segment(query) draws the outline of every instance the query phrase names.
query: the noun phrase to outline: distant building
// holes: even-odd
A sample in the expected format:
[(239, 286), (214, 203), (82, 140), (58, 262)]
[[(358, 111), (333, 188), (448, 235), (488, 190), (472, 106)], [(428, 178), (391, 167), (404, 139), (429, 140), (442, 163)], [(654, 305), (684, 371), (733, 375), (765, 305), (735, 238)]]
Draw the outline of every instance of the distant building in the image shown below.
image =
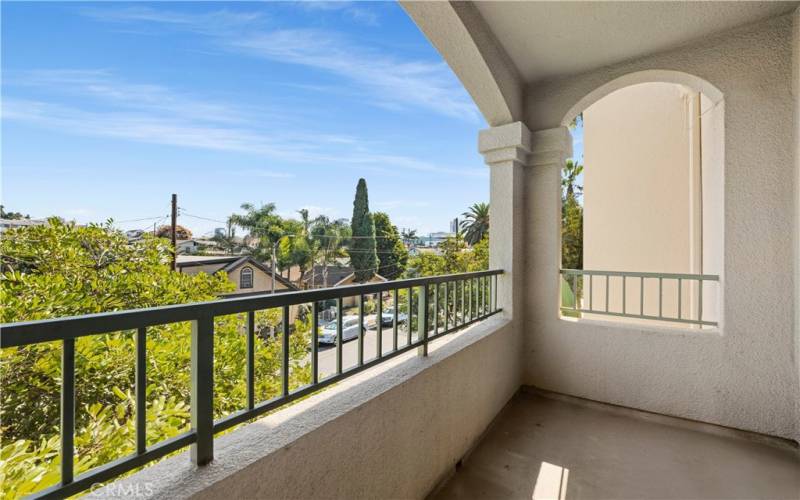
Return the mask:
[(460, 228), (459, 227), (459, 218), (455, 218), (451, 221), (450, 226), (450, 232), (455, 234), (459, 232)]
[(39, 225), (43, 225), (47, 224), (47, 221), (43, 219), (0, 219), (0, 232), (3, 232), (9, 229), (14, 229), (22, 227), (26, 227)]
[(202, 256), (178, 255), (176, 264), (179, 272), (191, 275), (202, 273), (212, 275), (221, 271), (226, 273), (230, 281), (236, 285), (236, 290), (226, 295), (238, 295), (268, 293), (272, 291), (273, 278), (275, 280), (275, 293), (297, 290), (296, 286), (289, 281), (279, 275), (273, 276), (270, 268), (260, 263), (251, 256)]
[(444, 242), (448, 238), (456, 236), (454, 232), (432, 232), (427, 236), (423, 236), (419, 238), (420, 245), (426, 247), (438, 247), (440, 243)]

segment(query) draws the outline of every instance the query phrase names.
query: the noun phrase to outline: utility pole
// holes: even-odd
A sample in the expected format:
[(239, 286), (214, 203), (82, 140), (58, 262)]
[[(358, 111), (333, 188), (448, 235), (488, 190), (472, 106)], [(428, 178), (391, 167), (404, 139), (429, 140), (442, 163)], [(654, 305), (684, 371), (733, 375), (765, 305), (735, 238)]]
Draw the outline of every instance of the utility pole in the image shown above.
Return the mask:
[(177, 211), (178, 213), (177, 204), (177, 194), (172, 194), (171, 203), (171, 232), (172, 254), (172, 270), (175, 271), (177, 270), (176, 259), (177, 252), (176, 241), (176, 235)]

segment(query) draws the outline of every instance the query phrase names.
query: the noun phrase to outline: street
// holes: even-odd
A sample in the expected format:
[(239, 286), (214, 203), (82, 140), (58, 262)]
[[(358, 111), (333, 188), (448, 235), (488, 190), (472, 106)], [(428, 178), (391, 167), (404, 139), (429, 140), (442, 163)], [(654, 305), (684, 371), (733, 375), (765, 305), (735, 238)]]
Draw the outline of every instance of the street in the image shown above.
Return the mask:
[[(319, 345), (319, 376), (320, 380), (336, 373), (336, 345)], [(358, 365), (358, 341), (357, 337), (343, 343), (342, 366), (344, 371)], [(364, 339), (364, 362), (369, 361), (376, 357), (377, 349), (377, 330), (371, 329), (365, 332)], [(393, 330), (390, 326), (382, 330), (382, 350), (384, 354), (391, 352), (393, 347)], [(400, 324), (398, 330), (398, 348), (404, 347), (407, 343), (407, 328), (405, 324)], [(413, 332), (412, 341), (416, 339), (416, 332)]]

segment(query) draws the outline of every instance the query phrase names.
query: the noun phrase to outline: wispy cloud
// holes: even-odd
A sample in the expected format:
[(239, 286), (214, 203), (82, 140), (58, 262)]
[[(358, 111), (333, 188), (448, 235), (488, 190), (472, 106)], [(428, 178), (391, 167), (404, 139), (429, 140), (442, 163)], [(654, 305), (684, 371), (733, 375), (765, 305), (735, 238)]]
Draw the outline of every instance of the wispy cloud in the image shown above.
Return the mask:
[[(345, 1), (330, 1), (306, 0), (297, 2), (294, 4), (308, 11), (337, 11), (342, 13), (349, 18), (356, 22), (370, 26), (379, 26), (379, 17), (375, 10), (366, 9), (359, 6), (359, 2)], [(373, 2), (372, 5), (381, 5), (377, 2)]]
[(130, 26), (132, 23), (147, 24), (155, 24), (178, 30), (189, 31), (200, 34), (219, 36), (253, 26), (264, 21), (265, 17), (262, 12), (233, 12), (225, 9), (199, 13), (191, 13), (156, 9), (145, 6), (133, 6), (129, 7), (88, 7), (81, 10), (84, 16), (104, 22)]
[[(70, 134), (130, 140), (145, 143), (241, 153), (277, 159), (287, 162), (326, 165), (394, 173), (398, 170), (423, 171), (464, 176), (486, 176), (484, 169), (445, 166), (411, 157), (386, 153), (374, 144), (352, 136), (304, 128), (302, 132), (290, 131), (272, 124), (282, 122), (264, 119), (261, 113), (254, 116), (232, 104), (212, 101), (178, 92), (165, 86), (125, 82), (104, 71), (59, 70), (28, 72), (23, 79), (13, 74), (10, 79), (16, 85), (40, 86), (51, 99), (20, 99), (7, 91), (2, 104), (2, 119), (24, 122)], [(266, 170), (255, 170), (253, 176), (284, 178), (295, 174)], [(54, 97), (63, 95), (80, 96), (64, 105)]]
[(477, 121), (478, 117), (476, 108), (463, 89), (443, 62), (404, 61), (354, 44), (338, 34), (314, 29), (280, 30), (227, 40), (230, 45), (254, 56), (285, 63), (305, 66), (331, 73), (347, 79), (370, 91), (374, 102), (390, 108), (402, 108), (410, 106), (428, 109), (450, 117)]
[[(217, 11), (201, 14), (185, 14), (143, 7), (125, 8), (111, 7), (86, 11), (92, 18), (108, 22), (155, 26), (188, 31), (208, 36), (221, 48), (247, 55), (287, 64), (299, 65), (335, 75), (358, 87), (376, 105), (395, 110), (402, 110), (410, 107), (429, 110), (438, 114), (472, 122), (479, 122), (480, 116), (474, 103), (446, 65), (441, 61), (409, 60), (360, 44), (341, 33), (317, 29), (267, 29), (259, 13), (232, 13), (228, 11)], [(349, 4), (333, 2), (305, 2), (304, 6), (309, 9), (343, 9)], [(349, 7), (359, 13), (353, 15), (367, 18), (370, 11), (354, 7)]]

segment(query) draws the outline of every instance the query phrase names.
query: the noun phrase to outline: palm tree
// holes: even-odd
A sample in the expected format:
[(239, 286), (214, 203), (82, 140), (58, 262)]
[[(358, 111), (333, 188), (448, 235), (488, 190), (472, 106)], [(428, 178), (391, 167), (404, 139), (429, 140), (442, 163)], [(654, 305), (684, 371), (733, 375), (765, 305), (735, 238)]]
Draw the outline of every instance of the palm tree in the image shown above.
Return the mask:
[(405, 244), (410, 245), (417, 243), (417, 230), (408, 228), (410, 229), (402, 229), (401, 234), (402, 238)]
[(567, 160), (563, 169), (562, 170), (562, 188), (565, 198), (573, 198), (580, 195), (582, 191), (582, 187), (577, 183), (577, 179), (580, 174), (582, 174), (584, 166), (572, 160)]
[(479, 242), (488, 234), (489, 228), (489, 204), (481, 202), (471, 206), (468, 211), (462, 214), (464, 218), (460, 223), (460, 227), (464, 235), (464, 239), (469, 245), (473, 245)]
[(322, 265), (322, 279), (324, 288), (328, 286), (328, 265), (336, 259), (346, 255), (345, 250), (348, 239), (351, 234), (351, 230), (347, 220), (343, 219), (331, 220), (324, 215), (320, 215), (312, 222), (310, 231), (311, 237), (318, 249), (319, 259)]
[(250, 236), (258, 239), (258, 247), (252, 252), (257, 259), (264, 261), (271, 260), (272, 245), (280, 239), (284, 235), (283, 220), (276, 212), (276, 205), (273, 203), (263, 204), (258, 208), (249, 203), (244, 203), (240, 207), (247, 212), (244, 214), (232, 214), (229, 220), (233, 224), (249, 231)]

